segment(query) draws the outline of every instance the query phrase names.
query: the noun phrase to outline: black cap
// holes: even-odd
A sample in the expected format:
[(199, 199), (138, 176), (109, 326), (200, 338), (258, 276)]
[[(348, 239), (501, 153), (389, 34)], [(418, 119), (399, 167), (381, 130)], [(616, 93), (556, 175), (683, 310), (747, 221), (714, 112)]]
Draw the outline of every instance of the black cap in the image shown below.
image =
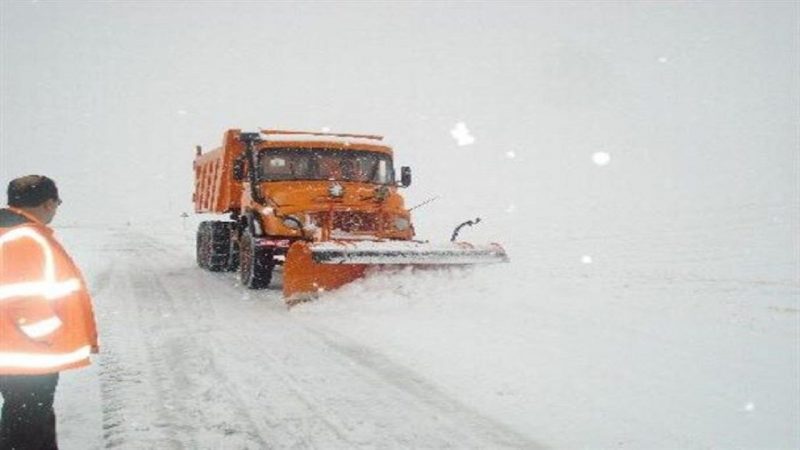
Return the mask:
[(12, 180), (9, 184), (7, 192), (8, 198), (8, 205), (14, 207), (34, 207), (39, 206), (50, 199), (60, 201), (58, 190), (53, 180), (45, 176), (39, 175), (29, 175)]

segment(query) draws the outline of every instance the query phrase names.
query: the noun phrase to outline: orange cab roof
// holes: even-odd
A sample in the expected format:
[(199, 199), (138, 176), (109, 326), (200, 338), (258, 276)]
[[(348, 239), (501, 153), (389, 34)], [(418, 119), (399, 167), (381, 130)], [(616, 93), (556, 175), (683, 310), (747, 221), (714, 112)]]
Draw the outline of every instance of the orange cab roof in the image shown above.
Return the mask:
[(316, 132), (288, 130), (281, 130), (261, 129), (260, 131), (265, 137), (262, 147), (284, 147), (290, 142), (292, 146), (308, 148), (320, 147), (321, 143), (327, 148), (347, 149), (367, 151), (374, 151), (392, 154), (392, 148), (384, 142), (382, 136), (375, 135), (340, 133)]

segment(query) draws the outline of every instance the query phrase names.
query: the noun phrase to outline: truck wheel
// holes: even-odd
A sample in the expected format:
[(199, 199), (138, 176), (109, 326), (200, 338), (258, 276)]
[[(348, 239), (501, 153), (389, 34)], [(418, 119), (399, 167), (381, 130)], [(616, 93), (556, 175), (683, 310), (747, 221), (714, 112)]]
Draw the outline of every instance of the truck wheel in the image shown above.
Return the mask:
[(274, 264), (272, 252), (267, 249), (255, 246), (255, 240), (247, 230), (242, 235), (241, 241), (239, 245), (240, 250), (239, 267), (241, 283), (251, 289), (262, 289), (268, 287), (271, 281)]
[(231, 260), (231, 231), (235, 224), (231, 222), (219, 221), (204, 221), (199, 225), (196, 242), (196, 256), (198, 265), (201, 267), (211, 271), (221, 271), (230, 270)]

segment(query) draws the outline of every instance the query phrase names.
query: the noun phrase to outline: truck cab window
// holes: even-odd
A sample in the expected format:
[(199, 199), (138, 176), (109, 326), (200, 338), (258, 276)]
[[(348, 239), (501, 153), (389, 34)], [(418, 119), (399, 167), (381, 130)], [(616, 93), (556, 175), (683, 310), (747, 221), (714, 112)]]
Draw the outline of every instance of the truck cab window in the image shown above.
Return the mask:
[(279, 156), (272, 156), (270, 157), (262, 158), (261, 163), (261, 171), (264, 176), (271, 179), (291, 179), (291, 166), (285, 157)]
[(261, 152), (259, 164), (261, 181), (313, 180), (324, 180), (347, 181), (366, 183), (388, 184), (393, 182), (391, 167), (391, 156), (376, 152), (360, 151), (346, 151), (330, 149), (270, 149)]

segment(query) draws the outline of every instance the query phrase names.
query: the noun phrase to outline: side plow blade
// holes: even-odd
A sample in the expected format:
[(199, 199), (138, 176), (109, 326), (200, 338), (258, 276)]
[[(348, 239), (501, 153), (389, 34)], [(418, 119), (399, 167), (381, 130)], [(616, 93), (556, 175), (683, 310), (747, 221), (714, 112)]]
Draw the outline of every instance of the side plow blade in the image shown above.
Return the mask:
[(443, 244), (436, 244), (402, 241), (386, 241), (378, 242), (364, 241), (352, 242), (336, 241), (317, 243), (299, 242), (292, 244), (287, 255), (284, 267), (284, 297), (287, 303), (291, 305), (314, 297), (318, 292), (335, 289), (363, 276), (366, 268), (371, 266), (392, 265), (438, 266), (501, 263), (509, 260), (503, 247), (498, 244), (493, 244), (478, 246), (462, 242), (454, 242)]

